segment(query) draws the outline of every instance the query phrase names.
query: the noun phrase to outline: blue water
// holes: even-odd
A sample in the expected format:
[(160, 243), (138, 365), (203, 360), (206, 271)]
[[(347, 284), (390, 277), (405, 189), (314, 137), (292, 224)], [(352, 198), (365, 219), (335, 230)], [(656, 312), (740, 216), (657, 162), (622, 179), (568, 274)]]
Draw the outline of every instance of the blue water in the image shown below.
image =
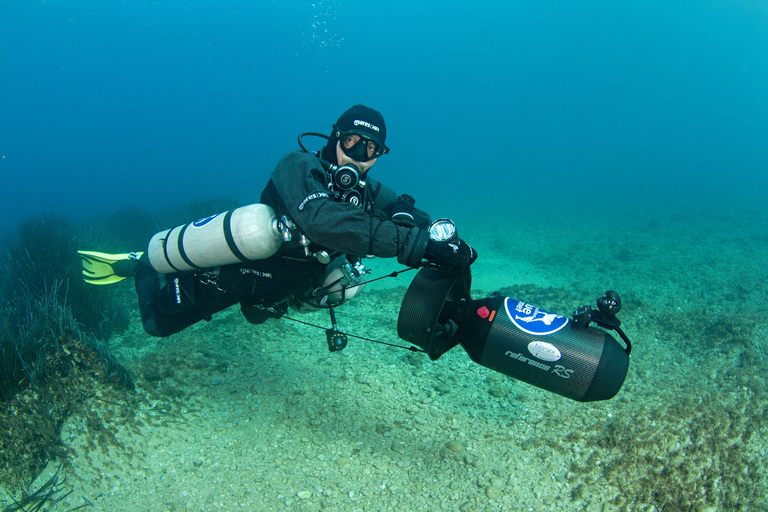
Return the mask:
[(327, 132), (340, 113), (355, 102), (379, 108), (388, 123), (390, 152), (372, 171), (391, 188), (412, 194), (434, 216), (460, 216), (472, 211), (525, 215), (562, 207), (564, 213), (584, 205), (620, 208), (766, 207), (768, 184), (768, 3), (753, 1), (487, 1), (462, 4), (430, 1), (178, 1), (4, 1), (0, 7), (0, 233), (12, 230), (21, 219), (47, 212), (87, 221), (126, 204), (152, 209), (200, 198), (229, 195), (244, 203), (255, 202), (278, 157), (296, 147), (296, 135), (307, 130)]

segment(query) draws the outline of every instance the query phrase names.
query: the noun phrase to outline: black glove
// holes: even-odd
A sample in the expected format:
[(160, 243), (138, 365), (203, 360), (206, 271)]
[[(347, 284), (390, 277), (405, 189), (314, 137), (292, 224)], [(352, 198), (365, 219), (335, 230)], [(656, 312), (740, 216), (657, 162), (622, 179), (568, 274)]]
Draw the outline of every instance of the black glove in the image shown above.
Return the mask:
[(426, 249), (424, 253), (424, 258), (428, 261), (446, 270), (457, 270), (464, 272), (468, 270), (470, 266), (477, 258), (478, 254), (470, 245), (460, 239), (455, 242), (437, 242), (430, 239), (427, 243)]
[(428, 214), (414, 206), (415, 200), (407, 194), (403, 194), (395, 201), (383, 210), (389, 217), (391, 221), (398, 225), (406, 227), (418, 227), (425, 230), (429, 225), (431, 220)]

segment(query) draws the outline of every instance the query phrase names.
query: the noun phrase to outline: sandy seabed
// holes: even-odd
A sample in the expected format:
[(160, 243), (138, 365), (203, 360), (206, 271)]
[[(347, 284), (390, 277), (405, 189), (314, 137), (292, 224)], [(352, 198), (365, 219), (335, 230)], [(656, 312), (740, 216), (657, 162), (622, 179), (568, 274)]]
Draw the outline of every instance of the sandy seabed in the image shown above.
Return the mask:
[[(555, 395), (479, 366), (458, 346), (434, 363), (421, 354), (353, 338), (342, 353), (328, 353), (324, 331), (284, 319), (257, 327), (247, 323), (235, 308), (163, 341), (145, 336), (136, 320), (126, 334), (108, 341), (109, 350), (134, 373), (137, 387), (130, 405), (108, 388), (88, 405), (105, 421), (99, 428), (79, 416), (70, 417), (60, 432), (71, 456), (62, 470), (71, 493), (57, 508), (114, 511), (216, 511), (221, 510), (382, 511), (444, 510), (449, 511), (699, 511), (766, 510), (767, 502), (768, 386), (768, 218), (761, 212), (747, 210), (624, 216), (613, 220), (610, 230), (596, 233), (577, 216), (541, 218), (510, 230), (502, 225), (469, 220), (459, 228), (481, 255), (473, 269), (473, 298), (496, 291), (564, 315), (615, 288), (624, 299), (623, 326), (635, 345), (624, 389), (611, 401), (583, 404)], [(337, 311), (339, 328), (349, 333), (408, 346), (396, 337), (399, 304), (413, 273), (369, 285), (365, 292)], [(373, 278), (400, 267), (390, 261), (372, 260)], [(290, 315), (327, 328), (326, 313)], [(42, 481), (58, 468), (58, 461), (39, 477)]]

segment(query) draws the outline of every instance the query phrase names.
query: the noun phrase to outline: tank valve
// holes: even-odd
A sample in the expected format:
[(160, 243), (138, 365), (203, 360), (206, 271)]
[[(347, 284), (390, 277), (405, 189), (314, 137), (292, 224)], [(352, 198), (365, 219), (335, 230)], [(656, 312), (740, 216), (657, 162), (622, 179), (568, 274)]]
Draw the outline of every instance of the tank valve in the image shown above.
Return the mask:
[(292, 237), (290, 232), (296, 229), (295, 225), (287, 216), (283, 216), (279, 221), (275, 220), (275, 224), (273, 228), (276, 232), (282, 234), (283, 240), (287, 242), (291, 241)]

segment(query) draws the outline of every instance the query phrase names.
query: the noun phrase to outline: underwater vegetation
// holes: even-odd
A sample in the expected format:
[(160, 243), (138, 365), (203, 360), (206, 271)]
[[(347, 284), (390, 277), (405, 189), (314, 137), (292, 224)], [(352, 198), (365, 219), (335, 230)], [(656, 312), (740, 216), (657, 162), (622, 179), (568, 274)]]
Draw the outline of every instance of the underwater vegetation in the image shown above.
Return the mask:
[(128, 389), (134, 387), (130, 373), (113, 358), (102, 341), (128, 326), (129, 311), (118, 289), (87, 287), (80, 277), (81, 270), (76, 250), (83, 246), (92, 246), (104, 238), (55, 216), (43, 216), (22, 222), (14, 236), (4, 242), (0, 270), (0, 409), (0, 481), (14, 488), (22, 487), (44, 468), (49, 461), (65, 458), (66, 449), (58, 436), (61, 425), (67, 417), (78, 411), (85, 397), (92, 393), (97, 382)]
[[(114, 252), (121, 250), (142, 250), (150, 236), (158, 230), (236, 207), (233, 199), (221, 198), (196, 201), (154, 215), (136, 208), (124, 208), (99, 220), (99, 228), (85, 228), (53, 215), (34, 217), (22, 222), (14, 235), (4, 241), (0, 255), (0, 482), (20, 491), (22, 499), (36, 494), (24, 489), (50, 461), (66, 461), (67, 448), (59, 437), (63, 422), (74, 413), (84, 416), (99, 445), (115, 444), (116, 440), (104, 420), (85, 405), (92, 396), (103, 396), (105, 388), (115, 390), (114, 403), (127, 401), (134, 386), (132, 374), (113, 357), (105, 344), (110, 337), (124, 332), (136, 305), (129, 286), (91, 286), (82, 281), (78, 249), (84, 248)], [(48, 489), (61, 487), (57, 482), (51, 482)], [(128, 408), (122, 408), (124, 415), (130, 416)], [(15, 510), (27, 510), (21, 504)]]
[(98, 243), (98, 237), (87, 231), (81, 230), (59, 217), (46, 216), (28, 220), (20, 225), (15, 236), (8, 240), (3, 248), (0, 270), (0, 321), (2, 326), (0, 359), (3, 371), (0, 380), (0, 400), (7, 400), (13, 393), (28, 386), (39, 386), (44, 380), (47, 373), (46, 358), (49, 352), (55, 353), (62, 338), (71, 337), (86, 340), (98, 338), (106, 339), (114, 333), (123, 331), (128, 324), (129, 311), (114, 289), (87, 286), (81, 278), (81, 268), (76, 251), (79, 246)]
[[(3, 512), (28, 512), (44, 510), (48, 511), (53, 510), (55, 506), (68, 497), (72, 491), (66, 491), (64, 487), (64, 479), (60, 480), (59, 475), (62, 468), (60, 467), (50, 478), (35, 489), (31, 488), (22, 490), (20, 498), (17, 499), (11, 495), (13, 504), (3, 508)], [(31, 480), (35, 481), (40, 475), (39, 473)], [(76, 510), (83, 507), (78, 507), (69, 510)]]
[(15, 234), (4, 245), (0, 261), (0, 291), (5, 315), (19, 319), (27, 317), (37, 311), (36, 305), (49, 300), (63, 308), (68, 308), (82, 332), (104, 339), (108, 338), (112, 333), (124, 330), (128, 323), (128, 311), (120, 302), (114, 289), (89, 286), (81, 279), (81, 269), (77, 250), (83, 246), (102, 247), (109, 243), (109, 239), (93, 230), (78, 227), (60, 217), (48, 215), (29, 219), (20, 224)]

